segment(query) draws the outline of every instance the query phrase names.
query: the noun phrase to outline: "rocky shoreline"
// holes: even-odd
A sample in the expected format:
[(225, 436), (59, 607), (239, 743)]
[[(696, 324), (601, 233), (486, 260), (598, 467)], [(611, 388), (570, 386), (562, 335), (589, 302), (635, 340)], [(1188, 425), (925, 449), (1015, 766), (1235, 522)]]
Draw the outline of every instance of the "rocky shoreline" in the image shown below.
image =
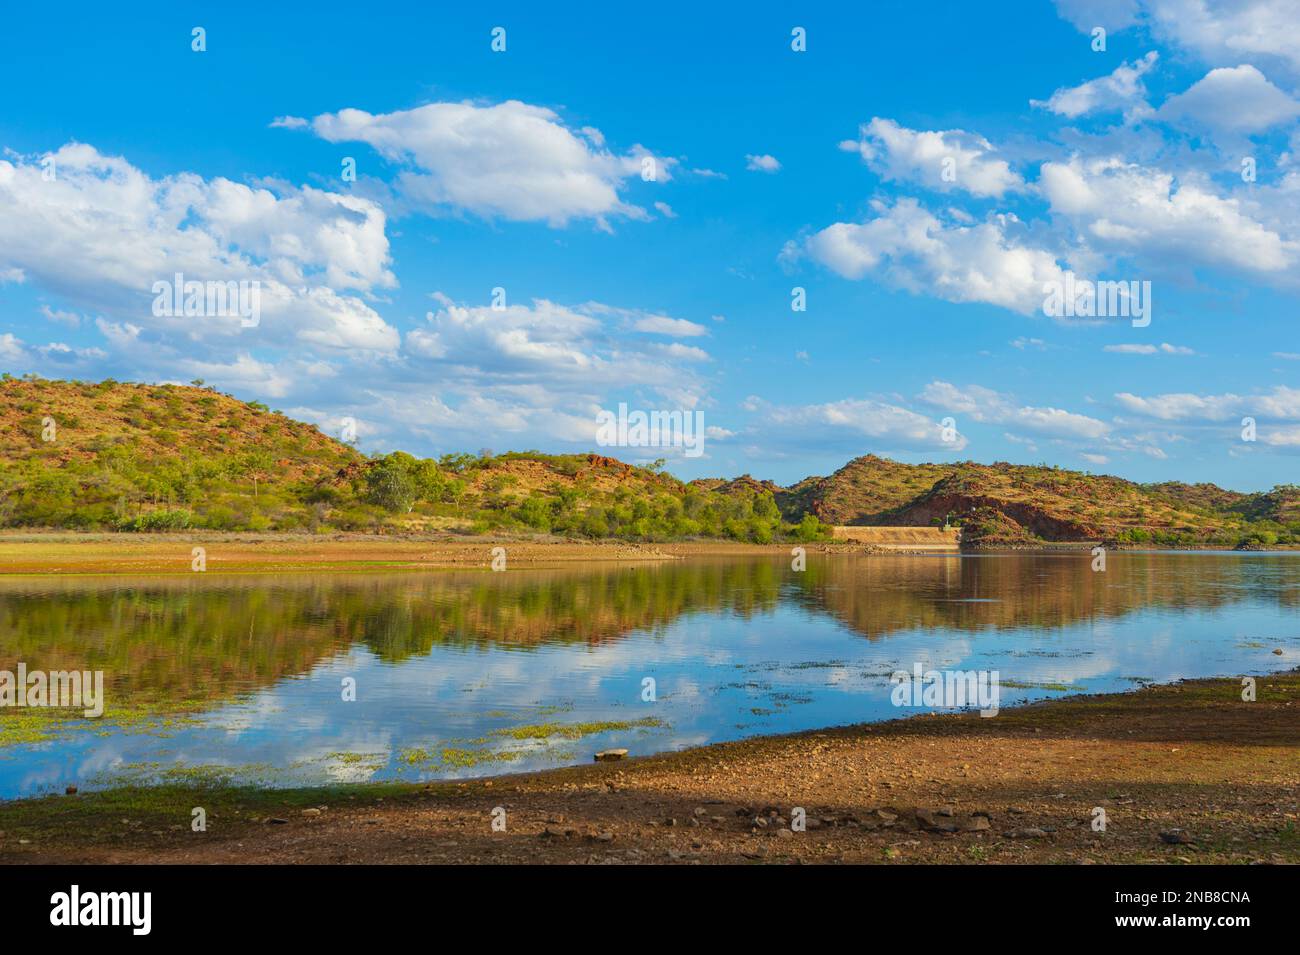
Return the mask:
[[(1004, 710), (994, 720), (966, 714), (930, 716), (713, 745), (674, 753), (465, 782), (352, 786), (288, 791), (178, 788), (111, 791), (0, 803), (0, 862), (349, 863), (1300, 863), (1300, 670), (1258, 678), (1258, 700), (1242, 701), (1239, 679), (1198, 680), (1119, 694), (1075, 697)], [(205, 807), (207, 831), (191, 831), (194, 806)]]

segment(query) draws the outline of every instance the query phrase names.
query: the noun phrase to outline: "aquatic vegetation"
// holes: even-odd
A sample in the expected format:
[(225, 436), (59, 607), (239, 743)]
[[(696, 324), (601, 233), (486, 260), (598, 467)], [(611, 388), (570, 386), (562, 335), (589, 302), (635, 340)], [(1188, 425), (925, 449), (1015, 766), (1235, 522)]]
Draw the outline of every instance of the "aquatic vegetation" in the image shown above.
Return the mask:
[(0, 710), (0, 750), (13, 746), (35, 744), (59, 739), (78, 733), (93, 733), (100, 736), (110, 736), (122, 734), (147, 734), (164, 739), (181, 727), (187, 725), (199, 725), (203, 721), (193, 714), (200, 706), (200, 701), (178, 700), (108, 704), (102, 716), (90, 719), (73, 710), (47, 707)]
[(381, 765), (387, 758), (387, 754), (380, 752), (335, 752), (327, 755), (324, 759), (336, 761), (345, 765), (367, 765), (377, 762)]
[(1002, 689), (1038, 689), (1059, 692), (1079, 691), (1085, 690), (1086, 686), (1079, 684), (1069, 684), (1058, 682), (1031, 682), (1002, 679), (998, 682)]
[(448, 747), (441, 750), (440, 763), (445, 766), (460, 768), (470, 768), (480, 765), (496, 763), (506, 763), (515, 761), (526, 755), (523, 751), (475, 750)]
[(225, 764), (204, 764), (200, 765), (168, 764), (158, 761), (146, 761), (123, 764), (97, 774), (90, 779), (91, 785), (99, 787), (146, 786), (180, 786), (200, 789), (230, 787), (237, 784), (248, 785), (255, 784), (264, 786), (274, 782), (279, 774), (276, 767), (263, 763), (231, 765)]
[(494, 735), (520, 740), (536, 739), (545, 740), (553, 738), (575, 739), (606, 732), (628, 730), (636, 728), (661, 728), (666, 724), (658, 718), (644, 718), (630, 721), (597, 721), (567, 724), (555, 723), (545, 723), (520, 726), (494, 731)]

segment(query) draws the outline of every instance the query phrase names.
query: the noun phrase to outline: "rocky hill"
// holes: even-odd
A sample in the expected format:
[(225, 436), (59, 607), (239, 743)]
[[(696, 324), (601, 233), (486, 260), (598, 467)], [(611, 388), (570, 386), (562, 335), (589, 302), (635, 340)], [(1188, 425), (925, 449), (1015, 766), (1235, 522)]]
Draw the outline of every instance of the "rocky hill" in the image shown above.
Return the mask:
[(246, 403), (195, 382), (187, 386), (21, 379), (0, 377), (0, 527), (139, 531), (201, 529), (244, 531), (342, 530), (479, 533), (501, 531), (652, 540), (700, 536), (762, 542), (784, 539), (818, 540), (827, 534), (811, 516), (794, 527), (783, 520), (769, 487), (736, 485), (723, 492), (688, 485), (655, 468), (634, 466), (599, 454), (551, 455), (534, 452), (453, 454), (431, 461), (400, 452), (371, 458), (307, 425), (256, 403)]
[(828, 525), (961, 525), (967, 546), (1021, 546), (1055, 542), (1099, 541), (1133, 545), (1259, 547), (1300, 545), (1300, 487), (1289, 485), (1250, 495), (1207, 484), (1146, 484), (1052, 467), (998, 463), (906, 464), (870, 454), (854, 459), (828, 477), (809, 477), (787, 488), (749, 475), (683, 482), (667, 473), (596, 454), (554, 455), (535, 452), (452, 454), (432, 461), (400, 452), (371, 458), (305, 424), (255, 402), (246, 403), (195, 382), (188, 385), (58, 381), (0, 377), (0, 527), (50, 527), (92, 530), (344, 530), (479, 533), (502, 531), (653, 540), (711, 536), (757, 542), (825, 539)]
[(1008, 546), (1089, 541), (1170, 546), (1208, 545), (1257, 547), (1300, 543), (1300, 488), (1290, 484), (1265, 493), (1245, 494), (1206, 484), (1140, 484), (1118, 478), (1044, 466), (962, 463), (909, 465), (870, 455), (853, 460), (827, 478), (808, 478), (775, 496), (788, 520), (810, 512), (828, 524), (897, 525), (960, 524), (967, 546)]

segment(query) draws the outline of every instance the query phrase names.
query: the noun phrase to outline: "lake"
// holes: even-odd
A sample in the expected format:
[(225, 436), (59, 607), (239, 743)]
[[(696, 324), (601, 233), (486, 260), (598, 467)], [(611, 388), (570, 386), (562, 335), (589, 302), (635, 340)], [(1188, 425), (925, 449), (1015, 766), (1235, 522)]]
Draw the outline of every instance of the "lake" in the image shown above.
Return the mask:
[(1190, 677), (1260, 674), (1300, 665), (1300, 554), (1112, 552), (1100, 573), (1087, 552), (938, 556), (809, 556), (806, 571), (792, 571), (788, 557), (702, 558), (654, 563), (379, 574), (0, 578), (0, 670), (102, 670), (108, 706), (102, 719), (84, 718), (79, 709), (0, 709), (0, 798), (133, 783), (224, 780), (278, 786), (381, 780), (454, 779), (586, 762), (599, 750), (623, 746), (634, 756), (729, 739), (908, 716), (924, 710), (893, 705), (891, 674), (915, 668), (998, 671), (1001, 706), (1072, 693), (1117, 691)]

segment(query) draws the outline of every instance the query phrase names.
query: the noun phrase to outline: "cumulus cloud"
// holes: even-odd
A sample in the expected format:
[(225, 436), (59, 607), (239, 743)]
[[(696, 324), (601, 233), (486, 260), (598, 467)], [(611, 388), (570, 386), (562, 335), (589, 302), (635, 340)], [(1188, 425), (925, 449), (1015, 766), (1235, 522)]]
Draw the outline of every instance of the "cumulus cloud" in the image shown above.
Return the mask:
[(1031, 100), (1032, 105), (1071, 119), (1090, 114), (1119, 111), (1129, 111), (1135, 116), (1145, 112), (1146, 89), (1141, 77), (1153, 69), (1158, 59), (1158, 52), (1152, 51), (1132, 64), (1125, 62), (1108, 75), (1085, 82), (1078, 86), (1059, 88), (1047, 101)]
[(1292, 266), (1297, 252), (1297, 242), (1279, 234), (1249, 215), (1237, 198), (1219, 196), (1208, 184), (1178, 179), (1171, 173), (1112, 158), (1090, 159), (1075, 157), (1066, 162), (1049, 162), (1042, 165), (1039, 185), (1053, 212), (1070, 220), (1078, 231), (1106, 249), (1234, 268), (1249, 273), (1281, 273)]
[(709, 334), (708, 329), (697, 323), (687, 320), (637, 309), (623, 308), (597, 302), (588, 302), (579, 307), (584, 314), (617, 319), (626, 328), (637, 332), (675, 337), (703, 337)]
[(750, 171), (754, 171), (766, 173), (775, 173), (781, 169), (781, 164), (775, 157), (765, 154), (753, 155), (755, 154), (746, 154), (747, 163), (746, 168)]
[(1300, 71), (1300, 19), (1297, 15), (1294, 0), (1056, 0), (1057, 12), (1081, 31), (1088, 32), (1098, 25), (1114, 33), (1144, 21), (1157, 38), (1173, 43), (1192, 53), (1204, 62), (1214, 65), (1233, 65), (1254, 57), (1266, 58), (1288, 68), (1293, 72)]
[(1023, 188), (1024, 183), (1004, 159), (994, 158), (995, 148), (982, 137), (960, 130), (936, 131), (919, 131), (906, 128), (889, 119), (875, 118), (860, 127), (858, 140), (846, 140), (840, 144), (841, 150), (858, 153), (869, 166), (886, 180), (915, 182), (934, 190), (944, 192), (962, 190), (981, 197), (999, 197), (1008, 192)]
[(709, 334), (707, 329), (702, 325), (683, 319), (677, 319), (659, 315), (646, 315), (635, 320), (634, 329), (641, 332), (679, 337), (696, 337)]
[(40, 314), (49, 321), (75, 328), (80, 326), (81, 322), (81, 316), (74, 312), (56, 309), (51, 308), (49, 305), (43, 304), (40, 308)]
[(1156, 33), (1195, 53), (1208, 63), (1239, 63), (1243, 57), (1260, 56), (1286, 63), (1293, 69), (1300, 69), (1300, 20), (1293, 0), (1146, 0), (1147, 11)]
[(176, 363), (177, 370), (186, 378), (201, 378), (218, 387), (227, 388), (236, 393), (254, 393), (273, 398), (282, 398), (290, 394), (298, 378), (287, 364), (278, 366), (273, 363), (259, 360), (247, 353), (242, 353), (230, 362), (217, 362), (183, 358)]
[(2, 333), (0, 337), (0, 361), (14, 367), (23, 367), (38, 363), (48, 363), (59, 367), (62, 373), (73, 373), (73, 369), (82, 370), (108, 357), (105, 351), (96, 347), (74, 347), (62, 342), (51, 342), (41, 345), (28, 345), (12, 333)]
[(1116, 399), (1127, 411), (1164, 421), (1226, 421), (1245, 415), (1288, 420), (1300, 420), (1300, 389), (1277, 386), (1270, 391), (1250, 396), (1243, 396), (1230, 393), (1215, 395), (1199, 395), (1192, 393), (1169, 393), (1144, 397), (1125, 392), (1116, 394)]
[[(185, 173), (154, 179), (122, 158), (103, 155), (91, 146), (73, 143), (49, 155), (57, 176), (47, 181), (37, 157), (0, 160), (0, 271), (16, 270), (41, 289), (108, 316), (128, 319), (138, 326), (190, 340), (233, 339), (241, 334), (256, 334), (260, 342), (305, 342), (327, 347), (392, 351), (399, 336), (364, 300), (376, 290), (394, 286), (383, 210), (370, 201), (304, 187), (273, 190)], [(153, 315), (154, 282), (171, 281), (178, 272), (188, 281), (254, 281), (260, 284), (261, 323), (254, 333), (241, 329), (239, 315), (194, 317)]]
[(1142, 355), (1166, 354), (1179, 355), (1191, 355), (1195, 354), (1193, 349), (1183, 346), (1176, 346), (1169, 343), (1163, 343), (1158, 346), (1154, 344), (1113, 344), (1104, 346), (1104, 351), (1112, 353)]
[(921, 399), (933, 407), (953, 415), (961, 415), (977, 422), (1011, 426), (1038, 435), (1067, 439), (1096, 440), (1105, 438), (1111, 431), (1111, 425), (1098, 419), (1057, 408), (1022, 405), (1003, 393), (978, 385), (959, 387), (944, 381), (937, 380), (928, 384), (921, 393)]
[(452, 436), (469, 442), (503, 434), (513, 441), (572, 442), (589, 449), (594, 447), (597, 411), (625, 401), (633, 407), (691, 410), (701, 405), (707, 393), (707, 381), (692, 369), (712, 359), (703, 348), (675, 341), (666, 343), (647, 336), (696, 337), (705, 330), (690, 321), (593, 302), (565, 305), (541, 299), (502, 308), (460, 304), (439, 295), (440, 308), (404, 337), (404, 366), (393, 373), (401, 380), (384, 394), (409, 393), (404, 405), (393, 397), (392, 420), (442, 443)]
[(1127, 411), (1166, 421), (1193, 420), (1225, 420), (1239, 414), (1242, 403), (1240, 396), (1229, 394), (1214, 396), (1201, 396), (1189, 393), (1170, 393), (1146, 398), (1122, 391), (1114, 397)]
[(752, 396), (745, 403), (746, 409), (760, 416), (754, 430), (771, 443), (795, 446), (841, 449), (848, 443), (869, 439), (872, 447), (881, 451), (959, 451), (967, 446), (967, 438), (958, 431), (953, 441), (944, 442), (942, 423), (927, 416), (893, 403), (869, 398), (855, 398), (823, 403), (791, 406), (773, 405)]
[(1009, 234), (1018, 224), (1014, 216), (997, 216), (976, 225), (946, 224), (911, 199), (903, 199), (891, 206), (881, 202), (872, 203), (877, 217), (861, 223), (836, 223), (807, 238), (802, 246), (788, 246), (784, 256), (788, 259), (802, 252), (846, 278), (859, 279), (870, 274), (896, 286), (915, 292), (927, 292), (951, 302), (993, 304), (1026, 314), (1041, 310), (1045, 282), (1064, 282), (1064, 273), (1051, 253), (1024, 243)]
[(26, 350), (22, 341), (11, 333), (1, 333), (0, 338), (0, 360), (11, 363), (18, 363), (26, 358)]
[(1257, 133), (1277, 125), (1294, 121), (1300, 114), (1300, 103), (1274, 85), (1253, 65), (1241, 65), (1236, 67), (1214, 69), (1183, 93), (1172, 96), (1162, 105), (1156, 115), (1161, 120), (1176, 124), (1207, 128), (1220, 133)]
[(467, 211), (485, 218), (544, 222), (558, 228), (575, 219), (589, 219), (605, 226), (612, 217), (647, 218), (647, 211), (620, 198), (627, 180), (636, 177), (661, 182), (670, 180), (678, 160), (654, 155), (639, 145), (619, 157), (605, 148), (603, 137), (595, 129), (569, 129), (553, 110), (513, 100), (490, 106), (444, 102), (379, 115), (352, 108), (314, 117), (310, 129), (327, 142), (366, 142), (387, 160), (403, 167), (396, 179), (395, 190), (409, 205), (427, 212)]
[(1258, 436), (1261, 441), (1270, 446), (1284, 448), (1300, 448), (1300, 427), (1291, 427), (1289, 428), (1275, 428), (1266, 430)]

